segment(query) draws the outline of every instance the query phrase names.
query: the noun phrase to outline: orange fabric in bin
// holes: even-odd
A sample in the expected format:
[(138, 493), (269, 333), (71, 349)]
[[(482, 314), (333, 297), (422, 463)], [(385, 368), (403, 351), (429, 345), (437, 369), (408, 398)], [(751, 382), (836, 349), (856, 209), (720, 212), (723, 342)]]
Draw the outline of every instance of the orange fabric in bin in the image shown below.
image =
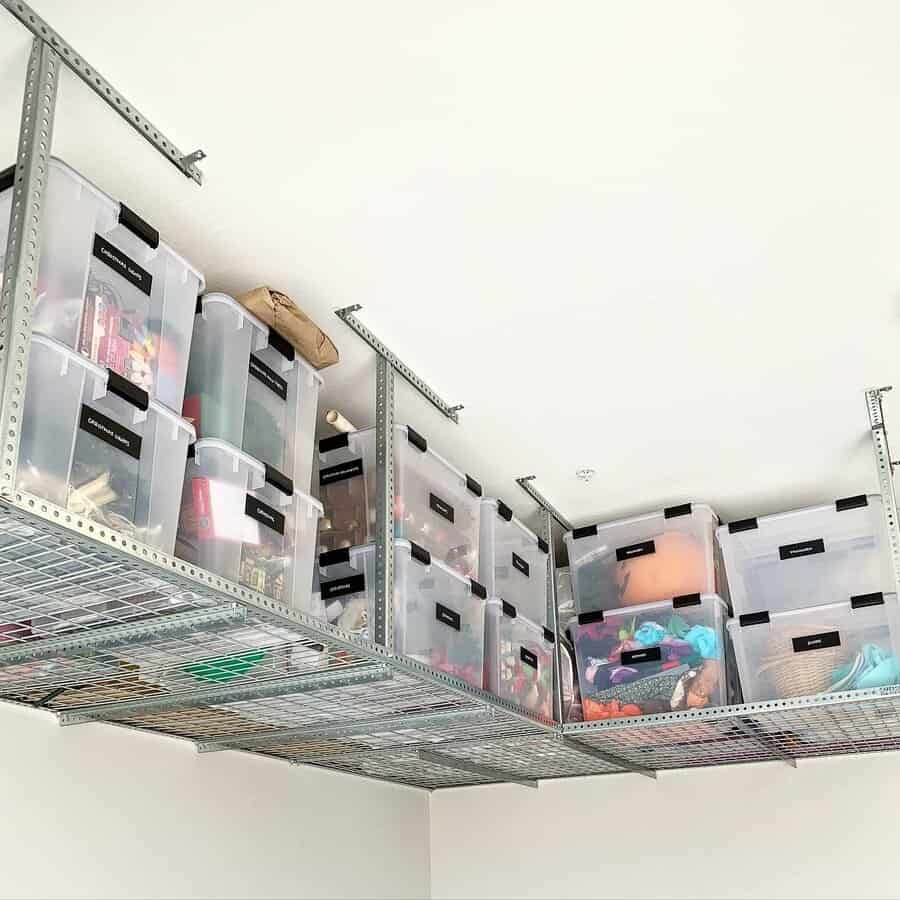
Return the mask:
[(703, 544), (696, 541), (693, 536), (679, 532), (668, 532), (654, 538), (656, 552), (617, 563), (616, 576), (622, 604), (628, 606), (694, 593), (702, 593), (708, 590), (706, 554)]

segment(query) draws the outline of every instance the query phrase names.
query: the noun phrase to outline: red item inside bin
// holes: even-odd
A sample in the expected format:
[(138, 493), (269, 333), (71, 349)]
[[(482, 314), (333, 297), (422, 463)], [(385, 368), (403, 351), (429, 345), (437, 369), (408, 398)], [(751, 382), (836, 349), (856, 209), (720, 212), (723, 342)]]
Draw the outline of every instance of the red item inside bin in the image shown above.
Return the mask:
[(0, 643), (15, 640), (19, 640), (33, 636), (33, 633), (31, 628), (32, 620), (26, 620), (20, 623), (8, 623), (0, 624)]

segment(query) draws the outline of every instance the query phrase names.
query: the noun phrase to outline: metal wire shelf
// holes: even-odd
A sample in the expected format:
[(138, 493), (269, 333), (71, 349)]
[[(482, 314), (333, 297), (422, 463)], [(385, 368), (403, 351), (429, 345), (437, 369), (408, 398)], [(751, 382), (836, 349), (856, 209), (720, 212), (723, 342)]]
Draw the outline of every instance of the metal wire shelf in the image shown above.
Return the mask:
[[(199, 151), (184, 155), (22, 0), (0, 0), (3, 7), (36, 36), (26, 75), (10, 229), (0, 301), (0, 428), (4, 435), (0, 469), (0, 700), (43, 708), (66, 726), (99, 721), (194, 741), (201, 753), (230, 749), (431, 789), (502, 782), (536, 786), (539, 779), (625, 773), (654, 777), (657, 770), (775, 760), (792, 763), (806, 757), (900, 749), (900, 689), (893, 688), (607, 722), (560, 725), (537, 718), (420, 663), (393, 655), (393, 454), (394, 374), (400, 374), (449, 420), (458, 421), (459, 406), (449, 406), (355, 317), (356, 306), (337, 314), (376, 351), (376, 608), (372, 628), (378, 644), (351, 637), (264, 597), (40, 499), (15, 490), (22, 401), (26, 388), (43, 197), (60, 69), (66, 65), (185, 175), (200, 183)], [(900, 528), (893, 491), (893, 471), (881, 414), (881, 389), (867, 392), (867, 402), (895, 574), (900, 579)], [(544, 510), (544, 536), (550, 547), (548, 573), (553, 572), (552, 521), (567, 522), (525, 478), (519, 483)], [(548, 613), (558, 633), (554, 578), (548, 574)], [(557, 678), (555, 708), (562, 709), (561, 687)], [(561, 669), (557, 641), (555, 667)]]
[(104, 544), (89, 522), (58, 522), (63, 511), (24, 494), (0, 504), (0, 699), (48, 709), (65, 725), (99, 721), (194, 741), (200, 752), (235, 750), (431, 789), (502, 782), (533, 785), (540, 779), (628, 773), (648, 775), (667, 769), (766, 761), (793, 762), (808, 757), (900, 749), (900, 689), (894, 688), (612, 721), (558, 725), (534, 719), (448, 677), (327, 628), (236, 585), (210, 585), (216, 577), (163, 556), (144, 559), (140, 544), (126, 550)]

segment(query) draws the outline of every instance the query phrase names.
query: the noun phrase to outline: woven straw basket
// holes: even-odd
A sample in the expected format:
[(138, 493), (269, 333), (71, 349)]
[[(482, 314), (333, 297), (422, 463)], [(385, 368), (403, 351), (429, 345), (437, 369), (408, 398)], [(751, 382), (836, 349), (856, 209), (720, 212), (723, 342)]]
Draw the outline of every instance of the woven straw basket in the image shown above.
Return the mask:
[(802, 637), (813, 633), (837, 630), (830, 626), (819, 623), (812, 626), (796, 625), (789, 630), (780, 632), (777, 642), (773, 640), (771, 646), (772, 652), (761, 661), (760, 673), (770, 679), (778, 697), (789, 697), (813, 695), (827, 691), (832, 683), (834, 670), (845, 661), (847, 652), (845, 648), (839, 646), (798, 653), (792, 650), (793, 637)]

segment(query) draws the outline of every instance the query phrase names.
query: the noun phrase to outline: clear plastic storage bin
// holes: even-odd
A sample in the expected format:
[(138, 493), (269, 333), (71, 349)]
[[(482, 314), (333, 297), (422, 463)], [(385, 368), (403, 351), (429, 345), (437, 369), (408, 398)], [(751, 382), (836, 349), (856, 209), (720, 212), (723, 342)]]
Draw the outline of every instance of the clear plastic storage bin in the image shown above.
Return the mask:
[[(435, 452), (421, 435), (406, 426), (394, 426), (394, 479), (395, 483), (394, 536), (417, 543), (463, 575), (477, 578), (481, 487), (475, 480), (456, 469)], [(319, 444), (320, 469), (319, 473), (320, 495), (324, 510), (320, 541), (322, 551), (366, 544), (375, 540), (375, 428), (324, 438)]]
[(318, 397), (322, 379), (309, 364), (294, 352), (294, 348), (228, 295), (210, 292), (199, 301), (195, 319), (183, 414), (194, 423), (199, 438), (212, 437), (225, 440), (282, 472), (304, 491), (309, 490), (311, 482)]
[(232, 581), (241, 583), (286, 605), (305, 610), (309, 607), (316, 550), (316, 533), (321, 511), (319, 502), (294, 488), (291, 483), (269, 467), (218, 438), (197, 441), (185, 472), (176, 553), (179, 557)]
[[(485, 588), (432, 557), (424, 548), (405, 540), (395, 540), (395, 593), (394, 597), (395, 653), (410, 657), (461, 679), (474, 687), (482, 688), (484, 654)], [(351, 633), (369, 637), (368, 627), (374, 612), (375, 544), (324, 552), (319, 559), (319, 598), (305, 611)]]
[[(32, 323), (33, 331), (52, 337), (138, 385), (152, 397), (178, 411), (182, 407), (195, 303), (204, 286), (203, 276), (159, 239), (159, 234), (132, 211), (103, 193), (63, 162), (51, 158), (42, 217), (43, 233)], [(5, 253), (12, 197), (13, 169), (0, 174), (0, 254)]]
[(540, 625), (547, 625), (547, 572), (549, 549), (545, 541), (537, 536), (513, 515), (511, 509), (498, 499), (487, 498), (482, 501), (480, 530), (479, 577), (491, 597), (499, 597), (516, 607), (522, 615)]
[(574, 648), (563, 639), (560, 643), (561, 652), (562, 670), (563, 722), (582, 721), (581, 703), (577, 680), (575, 678), (576, 664)]
[(744, 701), (749, 703), (831, 692), (876, 688), (900, 683), (900, 662), (897, 655), (897, 630), (898, 608), (896, 595), (876, 593), (849, 601), (781, 612), (746, 614), (727, 623), (736, 657)]
[(577, 528), (565, 535), (576, 611), (582, 613), (642, 604), (687, 594), (717, 592), (714, 540), (717, 517), (708, 505), (688, 503), (657, 512), (608, 523)]
[(194, 431), (189, 423), (120, 376), (101, 367), (66, 346), (36, 333), (32, 339), (18, 463), (17, 488), (44, 498), (71, 511), (129, 535), (164, 552), (171, 553), (175, 544), (181, 478)]
[(584, 720), (625, 717), (723, 705), (727, 702), (726, 641), (727, 606), (718, 595), (704, 594), (620, 609), (581, 614), (571, 630), (575, 645)]
[(553, 718), (553, 680), (554, 636), (552, 631), (534, 623), (518, 613), (516, 607), (500, 599), (493, 598), (487, 602), (485, 636), (485, 688), (497, 696), (548, 719)]
[(728, 579), (733, 609), (736, 615), (761, 611), (773, 613), (848, 600), (855, 595), (894, 591), (894, 583), (881, 498), (877, 495), (861, 495), (835, 501), (831, 504), (729, 523), (720, 527), (717, 534)]

